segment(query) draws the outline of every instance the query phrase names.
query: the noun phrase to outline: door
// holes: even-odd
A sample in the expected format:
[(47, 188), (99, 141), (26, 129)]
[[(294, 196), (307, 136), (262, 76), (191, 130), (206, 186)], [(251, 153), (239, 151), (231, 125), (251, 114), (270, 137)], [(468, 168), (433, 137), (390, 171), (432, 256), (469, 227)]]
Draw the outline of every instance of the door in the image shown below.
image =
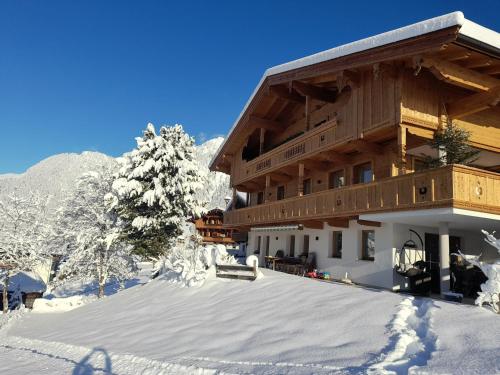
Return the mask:
[(290, 257), (294, 257), (295, 255), (295, 235), (291, 235), (290, 238), (289, 251), (289, 255)]
[(431, 293), (440, 293), (440, 276), (439, 253), (439, 235), (431, 233), (425, 233), (425, 253), (426, 267), (429, 271), (431, 275)]
[(309, 253), (309, 244), (310, 238), (309, 240), (309, 235), (304, 235), (303, 242), (303, 250), (302, 255), (303, 255), (307, 256)]
[[(429, 269), (431, 274), (431, 289), (432, 293), (440, 293), (440, 268), (439, 245), (439, 235), (431, 233), (425, 233), (425, 257), (426, 261), (427, 269)], [(449, 236), (449, 250), (450, 254), (456, 252), (460, 248), (461, 242), (459, 237), (453, 236)], [(452, 278), (450, 278), (450, 289), (453, 290)]]

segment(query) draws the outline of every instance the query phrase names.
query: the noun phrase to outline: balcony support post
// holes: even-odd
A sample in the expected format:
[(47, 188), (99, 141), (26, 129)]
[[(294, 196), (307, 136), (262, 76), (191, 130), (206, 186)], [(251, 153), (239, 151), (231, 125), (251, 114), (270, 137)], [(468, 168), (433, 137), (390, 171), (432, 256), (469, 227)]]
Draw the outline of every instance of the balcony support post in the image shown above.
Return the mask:
[(231, 207), (233, 211), (236, 210), (237, 200), (237, 192), (236, 188), (233, 187), (232, 190), (232, 207)]
[(271, 177), (269, 174), (265, 176), (265, 181), (264, 198), (264, 202), (266, 202), (266, 204), (269, 200), (269, 193), (270, 187)]
[(261, 127), (260, 130), (259, 148), (259, 155), (261, 155), (264, 153), (264, 149), (265, 135), (266, 129)]
[(310, 96), (306, 96), (305, 109), (305, 117), (306, 127), (306, 131), (309, 131), (310, 129), (310, 121), (311, 103), (311, 98)]
[(402, 175), (406, 174), (407, 154), (407, 148), (406, 144), (407, 134), (407, 128), (404, 126), (399, 125), (398, 130), (398, 175)]
[(439, 225), (439, 249), (440, 259), (439, 257), (440, 265), (440, 290), (442, 295), (450, 290), (450, 266), (449, 243), (449, 224), (446, 222), (440, 222)]
[(304, 165), (303, 163), (299, 163), (298, 166), (299, 170), (298, 175), (298, 196), (303, 196), (303, 189), (304, 171)]

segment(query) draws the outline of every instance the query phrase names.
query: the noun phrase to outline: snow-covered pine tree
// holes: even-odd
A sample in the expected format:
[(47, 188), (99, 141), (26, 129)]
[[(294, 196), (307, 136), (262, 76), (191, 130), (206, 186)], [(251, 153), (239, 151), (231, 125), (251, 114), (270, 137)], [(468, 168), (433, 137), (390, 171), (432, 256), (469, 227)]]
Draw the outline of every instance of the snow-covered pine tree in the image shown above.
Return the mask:
[(131, 253), (131, 247), (122, 240), (121, 235), (122, 226), (116, 212), (105, 198), (111, 190), (114, 179), (112, 168), (103, 167), (97, 171), (85, 173), (77, 179), (77, 187), (73, 195), (66, 200), (58, 218), (59, 232), (65, 234), (59, 243), (68, 245), (68, 251), (64, 258), (59, 271), (59, 278), (63, 280), (73, 279), (93, 281), (97, 281), (99, 286), (98, 293), (99, 298), (103, 297), (105, 285), (111, 280), (120, 281), (132, 277), (137, 268), (135, 260)]
[(50, 198), (40, 196), (32, 192), (22, 198), (15, 192), (0, 202), (0, 280), (3, 286), (2, 300), (4, 313), (8, 312), (8, 298), (7, 294), (10, 276), (22, 271), (31, 271), (40, 262), (46, 260), (49, 255), (46, 250), (52, 227), (47, 217), (47, 206)]
[(450, 122), (442, 131), (436, 132), (433, 139), (429, 142), (429, 146), (438, 152), (438, 157), (426, 157), (425, 161), (428, 166), (432, 168), (452, 164), (462, 164), (466, 165), (475, 161), (479, 152), (468, 145), (470, 134), (471, 133)]
[(195, 197), (196, 191), (202, 187), (202, 182), (194, 156), (194, 140), (187, 134), (180, 125), (169, 127), (162, 126), (158, 135), (152, 123), (148, 125), (142, 137), (136, 139), (138, 147), (120, 159), (122, 165), (113, 186), (113, 194), (108, 197), (126, 225), (124, 232), (127, 238), (133, 245), (136, 253), (153, 259), (168, 251), (172, 242), (181, 232), (180, 228), (187, 218), (193, 215), (199, 215), (203, 209), (200, 203)]

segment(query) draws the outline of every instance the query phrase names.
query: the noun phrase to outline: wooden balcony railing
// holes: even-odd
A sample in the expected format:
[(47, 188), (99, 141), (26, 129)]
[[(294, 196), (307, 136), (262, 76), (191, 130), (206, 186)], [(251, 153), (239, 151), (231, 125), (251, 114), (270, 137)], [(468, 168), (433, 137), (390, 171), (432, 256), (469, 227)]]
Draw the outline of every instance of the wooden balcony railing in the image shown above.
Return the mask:
[(255, 159), (248, 162), (242, 161), (240, 166), (234, 170), (232, 178), (234, 186), (253, 178), (292, 163), (298, 159), (303, 159), (331, 148), (334, 145), (349, 140), (351, 137), (341, 137), (337, 136), (336, 127), (336, 120), (331, 121), (311, 130), (300, 136), (263, 154)]
[(224, 225), (235, 226), (246, 226), (331, 218), (352, 216), (364, 213), (446, 207), (455, 207), (496, 214), (500, 214), (500, 174), (460, 165), (451, 165), (443, 167), (405, 175), (383, 179), (369, 183), (347, 186), (340, 188), (318, 192), (304, 196), (291, 198), (227, 212), (224, 215)]

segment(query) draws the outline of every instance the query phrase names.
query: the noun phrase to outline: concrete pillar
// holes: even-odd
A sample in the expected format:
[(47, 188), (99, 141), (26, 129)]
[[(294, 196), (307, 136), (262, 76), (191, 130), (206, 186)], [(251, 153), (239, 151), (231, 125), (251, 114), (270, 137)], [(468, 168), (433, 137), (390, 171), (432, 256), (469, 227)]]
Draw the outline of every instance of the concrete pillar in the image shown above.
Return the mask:
[(450, 290), (450, 267), (449, 244), (449, 226), (447, 222), (439, 223), (439, 242), (440, 264), (440, 284), (441, 294)]

